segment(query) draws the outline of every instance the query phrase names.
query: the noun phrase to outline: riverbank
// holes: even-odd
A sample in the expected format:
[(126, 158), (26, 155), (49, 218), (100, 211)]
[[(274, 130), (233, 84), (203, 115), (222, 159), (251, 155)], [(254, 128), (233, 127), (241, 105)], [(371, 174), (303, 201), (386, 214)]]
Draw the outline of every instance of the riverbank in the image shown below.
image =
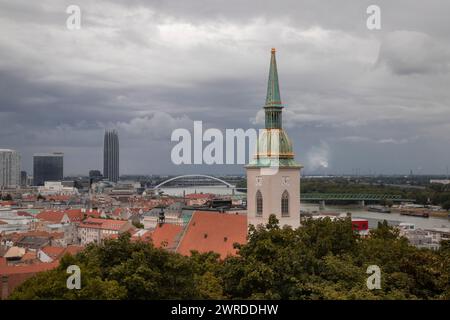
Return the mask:
[(444, 218), (450, 218), (450, 213), (446, 211), (431, 211), (430, 214), (431, 217)]
[(303, 203), (301, 205), (301, 209), (305, 211), (330, 212), (351, 213), (352, 217), (357, 218), (369, 219), (369, 227), (376, 226), (377, 222), (381, 222), (385, 220), (392, 225), (397, 225), (402, 222), (413, 223), (418, 228), (426, 229), (431, 228), (439, 228), (443, 227), (450, 228), (450, 219), (445, 216), (431, 216), (427, 218), (402, 215), (397, 212), (388, 213), (370, 212), (365, 208), (355, 205), (338, 206), (328, 205), (323, 208), (319, 208), (319, 204)]
[[(449, 217), (449, 213), (448, 211), (440, 210), (441, 211), (430, 210), (422, 208), (410, 208), (406, 211), (413, 213), (427, 214), (430, 217), (448, 219)], [(406, 209), (396, 208), (391, 208), (392, 212), (399, 213), (400, 213)]]

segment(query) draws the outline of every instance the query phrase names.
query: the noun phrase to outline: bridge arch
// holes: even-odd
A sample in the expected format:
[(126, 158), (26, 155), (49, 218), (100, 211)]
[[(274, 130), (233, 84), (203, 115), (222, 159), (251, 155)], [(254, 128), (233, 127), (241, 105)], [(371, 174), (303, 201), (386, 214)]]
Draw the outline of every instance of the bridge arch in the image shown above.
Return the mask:
[(195, 177), (199, 177), (206, 178), (217, 181), (225, 185), (230, 188), (235, 188), (235, 186), (219, 178), (207, 175), (197, 174), (193, 174), (189, 175), (183, 175), (171, 178), (162, 182), (153, 188), (156, 189), (157, 189), (161, 187), (166, 184), (175, 180), (186, 178)]

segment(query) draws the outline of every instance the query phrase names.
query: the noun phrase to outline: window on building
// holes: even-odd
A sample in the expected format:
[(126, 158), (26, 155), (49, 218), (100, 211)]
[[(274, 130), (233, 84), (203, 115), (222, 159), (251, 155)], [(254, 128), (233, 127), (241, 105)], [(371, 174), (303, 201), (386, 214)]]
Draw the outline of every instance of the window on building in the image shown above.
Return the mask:
[(256, 194), (256, 215), (258, 216), (262, 216), (263, 212), (263, 198), (261, 192), (258, 190)]
[(281, 200), (281, 212), (283, 217), (288, 217), (289, 215), (289, 195), (287, 191), (285, 190), (282, 195)]

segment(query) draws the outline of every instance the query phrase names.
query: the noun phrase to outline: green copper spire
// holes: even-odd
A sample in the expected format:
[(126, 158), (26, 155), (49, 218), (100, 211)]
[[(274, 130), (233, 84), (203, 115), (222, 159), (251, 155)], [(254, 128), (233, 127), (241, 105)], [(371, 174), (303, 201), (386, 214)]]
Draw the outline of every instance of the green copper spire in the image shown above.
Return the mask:
[(271, 56), (269, 76), (268, 83), (266, 100), (265, 107), (282, 107), (279, 85), (277, 67), (275, 54), (276, 50), (273, 47), (271, 51)]
[(283, 106), (281, 102), (277, 69), (275, 53), (276, 52), (275, 48), (272, 48), (271, 53), (270, 69), (269, 74), (268, 85), (267, 89), (266, 102), (264, 107), (265, 111), (265, 129), (282, 129), (282, 110)]
[(266, 102), (264, 107), (265, 115), (265, 127), (259, 135), (258, 140), (256, 153), (253, 160), (247, 166), (247, 168), (278, 167), (301, 168), (302, 166), (295, 161), (292, 144), (282, 126), (282, 112), (283, 106), (281, 101), (275, 53), (276, 49), (272, 48), (271, 53), (271, 58)]

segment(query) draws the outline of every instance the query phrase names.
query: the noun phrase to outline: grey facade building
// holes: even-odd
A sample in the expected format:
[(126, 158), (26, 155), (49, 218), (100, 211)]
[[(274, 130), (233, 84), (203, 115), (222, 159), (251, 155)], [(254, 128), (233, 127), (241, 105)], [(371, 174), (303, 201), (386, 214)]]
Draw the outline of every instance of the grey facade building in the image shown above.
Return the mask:
[(40, 153), (33, 155), (33, 185), (40, 186), (44, 185), (45, 181), (63, 181), (64, 153)]
[(27, 173), (26, 171), (21, 171), (20, 174), (20, 186), (23, 187), (27, 186), (28, 182), (28, 178)]
[(116, 130), (106, 130), (104, 137), (104, 157), (103, 176), (107, 179), (112, 182), (117, 182), (119, 179), (119, 143), (118, 134)]
[(20, 155), (17, 151), (9, 149), (0, 149), (0, 187), (16, 187), (20, 186), (20, 165), (21, 159)]

